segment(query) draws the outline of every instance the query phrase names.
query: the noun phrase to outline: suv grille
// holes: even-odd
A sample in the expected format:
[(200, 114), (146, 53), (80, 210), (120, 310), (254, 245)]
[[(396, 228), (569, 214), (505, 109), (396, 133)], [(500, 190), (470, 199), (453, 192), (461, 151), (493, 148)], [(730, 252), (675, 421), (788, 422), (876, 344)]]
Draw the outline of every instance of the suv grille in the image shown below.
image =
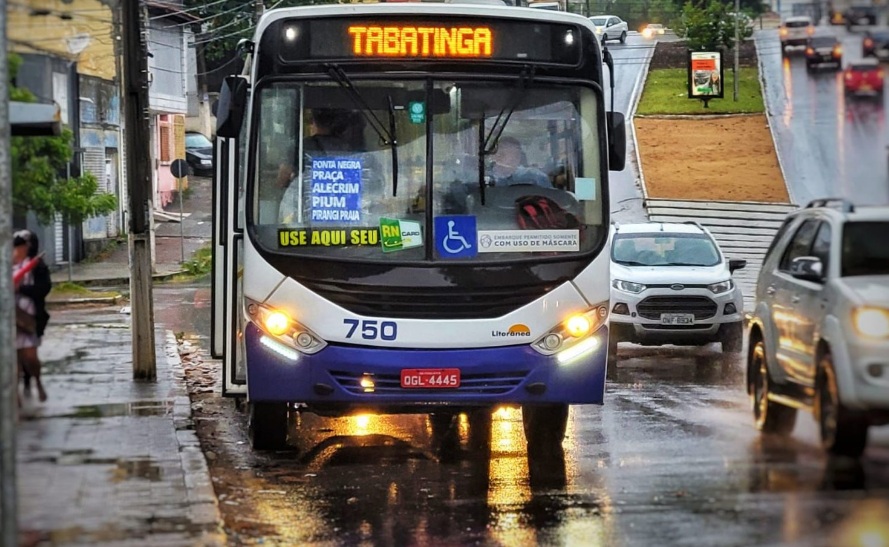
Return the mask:
[(711, 318), (717, 313), (717, 304), (709, 298), (704, 296), (652, 296), (643, 300), (636, 306), (639, 316), (652, 320), (660, 320), (662, 313), (693, 313), (696, 320)]
[(547, 285), (513, 287), (448, 290), (443, 288), (365, 287), (349, 284), (319, 283), (302, 281), (306, 286), (324, 298), (356, 314), (397, 318), (447, 319), (482, 318), (496, 318), (511, 312), (543, 296), (554, 287)]

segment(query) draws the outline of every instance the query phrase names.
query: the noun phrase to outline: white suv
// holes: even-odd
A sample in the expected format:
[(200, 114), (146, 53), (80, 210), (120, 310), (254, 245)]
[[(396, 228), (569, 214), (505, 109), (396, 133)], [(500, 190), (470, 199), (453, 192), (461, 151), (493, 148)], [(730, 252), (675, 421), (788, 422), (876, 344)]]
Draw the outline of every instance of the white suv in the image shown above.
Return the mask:
[(748, 329), (749, 346), (746, 387), (752, 397), (755, 422), (760, 431), (788, 435), (793, 429), (798, 409), (812, 412), (819, 424), (823, 446), (831, 453), (856, 457), (864, 451), (869, 426), (889, 423), (889, 245), (885, 244), (889, 228), (889, 207), (855, 207), (844, 200), (817, 200), (788, 217), (771, 244), (758, 279), (755, 310)]
[(741, 352), (743, 336), (743, 304), (741, 291), (731, 278), (732, 272), (746, 266), (745, 260), (726, 260), (709, 231), (696, 223), (669, 224), (661, 223), (613, 225), (611, 235), (611, 309), (608, 358), (611, 365), (617, 362), (617, 343), (622, 341), (650, 344), (702, 345), (718, 341), (726, 352)]
[(808, 39), (814, 35), (815, 29), (811, 18), (807, 16), (796, 16), (789, 17), (781, 23), (779, 30), (779, 35), (781, 46), (782, 56), (787, 54), (786, 48), (789, 46), (798, 47), (802, 47), (806, 46)]

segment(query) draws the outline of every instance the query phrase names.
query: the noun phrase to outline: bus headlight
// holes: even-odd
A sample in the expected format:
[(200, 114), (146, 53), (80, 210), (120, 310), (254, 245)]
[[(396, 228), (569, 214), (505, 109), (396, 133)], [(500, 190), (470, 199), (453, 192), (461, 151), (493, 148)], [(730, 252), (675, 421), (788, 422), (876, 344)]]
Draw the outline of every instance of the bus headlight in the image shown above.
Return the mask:
[[(565, 354), (572, 360), (601, 344), (590, 342), (591, 335), (603, 325), (607, 319), (608, 313), (607, 304), (603, 303), (585, 312), (571, 315), (531, 344), (532, 348), (544, 355)], [(576, 347), (582, 351), (578, 353), (567, 350)], [(560, 363), (568, 362), (559, 357)]]
[(326, 342), (307, 328), (291, 318), (286, 312), (249, 300), (246, 309), (248, 317), (267, 335), (276, 341), (305, 354), (314, 354), (327, 346)]
[(857, 332), (862, 335), (870, 338), (881, 339), (885, 339), (889, 338), (889, 310), (881, 308), (871, 307), (866, 306), (855, 309), (853, 313), (853, 324)]

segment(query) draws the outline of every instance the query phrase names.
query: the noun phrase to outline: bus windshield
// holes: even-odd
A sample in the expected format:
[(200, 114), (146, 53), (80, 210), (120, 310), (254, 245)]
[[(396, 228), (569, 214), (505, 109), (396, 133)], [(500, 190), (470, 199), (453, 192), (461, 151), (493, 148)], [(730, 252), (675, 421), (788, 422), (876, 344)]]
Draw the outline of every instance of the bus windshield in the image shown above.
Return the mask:
[[(391, 81), (353, 76), (347, 81), (274, 81), (261, 86), (254, 112), (259, 127), (254, 137), (256, 161), (253, 179), (252, 229), (260, 246), (271, 252), (352, 260), (407, 262), (459, 259), (474, 261), (504, 261), (522, 258), (584, 253), (596, 248), (604, 234), (603, 166), (600, 153), (598, 109), (602, 99), (595, 88), (534, 82), (521, 89), (515, 80), (479, 81), (447, 81), (428, 79)], [(452, 249), (465, 244), (465, 252), (451, 253)]]

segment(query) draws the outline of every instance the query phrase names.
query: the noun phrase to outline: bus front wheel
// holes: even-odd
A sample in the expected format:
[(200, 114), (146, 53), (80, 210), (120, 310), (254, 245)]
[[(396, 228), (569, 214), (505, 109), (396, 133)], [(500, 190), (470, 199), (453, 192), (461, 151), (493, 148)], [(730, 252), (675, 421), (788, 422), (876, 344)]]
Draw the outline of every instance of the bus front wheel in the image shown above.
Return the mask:
[(288, 418), (288, 403), (275, 403), (250, 403), (249, 429), (252, 447), (256, 450), (282, 450), (287, 448)]
[(549, 405), (523, 405), (522, 412), (523, 426), (529, 452), (550, 451), (559, 451), (566, 431), (569, 407), (565, 404), (551, 404)]

